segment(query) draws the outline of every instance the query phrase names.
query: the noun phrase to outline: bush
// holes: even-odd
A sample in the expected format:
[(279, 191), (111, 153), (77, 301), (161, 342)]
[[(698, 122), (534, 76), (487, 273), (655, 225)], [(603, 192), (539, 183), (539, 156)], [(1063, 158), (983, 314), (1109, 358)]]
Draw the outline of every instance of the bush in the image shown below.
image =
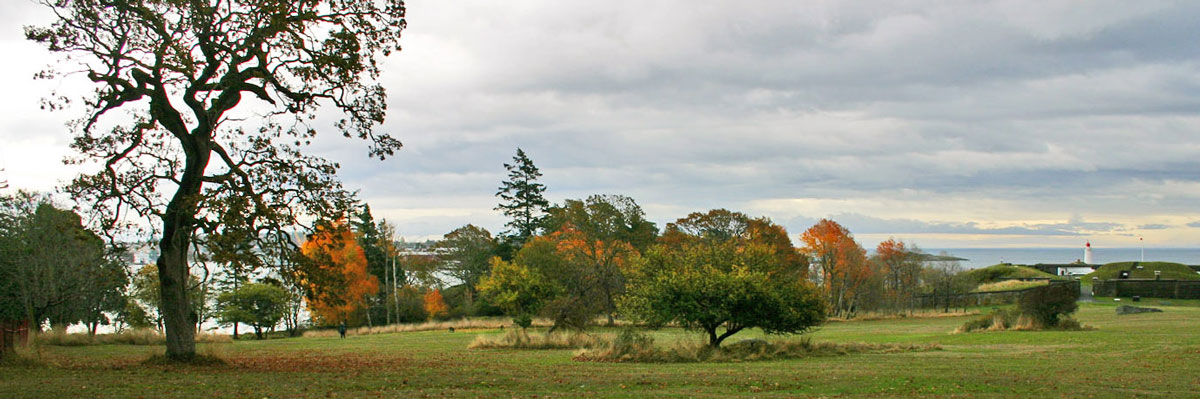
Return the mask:
[(1014, 309), (995, 309), (991, 314), (982, 315), (963, 324), (954, 332), (959, 333), (977, 331), (1002, 331), (1012, 328), (1019, 323), (1020, 313)]
[(1077, 301), (1079, 293), (1074, 286), (1067, 284), (1057, 284), (1025, 291), (1021, 296), (1018, 302), (1018, 308), (1022, 314), (1031, 317), (1043, 327), (1053, 328), (1059, 324), (1060, 318), (1075, 312), (1078, 308)]

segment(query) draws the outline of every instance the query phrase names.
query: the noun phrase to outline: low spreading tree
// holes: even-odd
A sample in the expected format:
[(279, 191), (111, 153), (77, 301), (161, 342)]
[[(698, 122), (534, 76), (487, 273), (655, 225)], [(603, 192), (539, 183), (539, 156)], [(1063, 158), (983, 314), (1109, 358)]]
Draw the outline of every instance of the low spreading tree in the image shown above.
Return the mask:
[(622, 314), (656, 327), (674, 322), (686, 328), (705, 332), (710, 346), (716, 348), (727, 338), (748, 328), (759, 328), (769, 334), (793, 334), (805, 332), (824, 321), (826, 304), (819, 291), (805, 278), (802, 259), (790, 242), (783, 228), (764, 218), (754, 219), (740, 213), (714, 209), (707, 213), (695, 213), (668, 225), (661, 241), (632, 262), (627, 276), (630, 280), (628, 291), (620, 300)]
[(287, 304), (290, 294), (285, 290), (275, 285), (259, 283), (246, 283), (232, 291), (224, 292), (217, 297), (217, 317), (220, 323), (224, 325), (241, 323), (252, 326), (258, 339), (263, 339), (263, 330), (271, 330), (283, 319), (287, 311)]
[(748, 328), (759, 328), (769, 334), (800, 334), (824, 321), (825, 304), (816, 288), (806, 281), (790, 278), (778, 278), (769, 263), (755, 262), (754, 258), (765, 259), (766, 247), (741, 248), (727, 244), (687, 245), (679, 249), (662, 246), (651, 249), (641, 261), (642, 266), (628, 294), (622, 298), (622, 311), (626, 314), (653, 327), (676, 323), (685, 328), (705, 332), (710, 347), (717, 348), (727, 338)]

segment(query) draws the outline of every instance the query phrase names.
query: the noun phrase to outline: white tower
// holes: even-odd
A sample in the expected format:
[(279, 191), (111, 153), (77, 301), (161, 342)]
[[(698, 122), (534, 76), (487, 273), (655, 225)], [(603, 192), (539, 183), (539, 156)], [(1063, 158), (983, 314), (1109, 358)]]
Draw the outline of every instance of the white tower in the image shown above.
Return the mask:
[(1089, 240), (1085, 245), (1083, 262), (1086, 264), (1093, 264), (1093, 251)]

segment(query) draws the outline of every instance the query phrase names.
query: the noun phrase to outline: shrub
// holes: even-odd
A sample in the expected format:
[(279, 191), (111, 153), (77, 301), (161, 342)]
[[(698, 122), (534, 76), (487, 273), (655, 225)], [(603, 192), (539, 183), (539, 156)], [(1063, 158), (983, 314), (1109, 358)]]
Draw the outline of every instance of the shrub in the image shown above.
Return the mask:
[(1077, 302), (1079, 293), (1073, 286), (1066, 284), (1058, 284), (1029, 290), (1022, 293), (1018, 303), (1018, 307), (1021, 313), (1032, 318), (1043, 327), (1057, 327), (1061, 317), (1066, 316), (1076, 311), (1078, 307)]
[(1014, 309), (995, 309), (992, 313), (980, 316), (969, 321), (960, 326), (955, 332), (960, 333), (975, 331), (1001, 331), (1009, 329), (1017, 325), (1020, 314)]

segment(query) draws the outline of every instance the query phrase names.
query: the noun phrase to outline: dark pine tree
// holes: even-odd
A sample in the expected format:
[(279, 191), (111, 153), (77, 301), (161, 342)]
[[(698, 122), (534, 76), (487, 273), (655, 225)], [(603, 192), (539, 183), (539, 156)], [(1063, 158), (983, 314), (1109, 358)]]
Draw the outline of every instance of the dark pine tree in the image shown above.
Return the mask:
[(508, 179), (501, 184), (496, 194), (502, 201), (495, 209), (503, 211), (504, 215), (512, 219), (504, 225), (510, 229), (503, 234), (518, 248), (531, 237), (535, 235), (540, 227), (549, 203), (544, 197), (545, 186), (537, 182), (538, 178), (542, 176), (538, 169), (519, 147), (511, 165), (507, 163), (503, 165), (508, 171)]

